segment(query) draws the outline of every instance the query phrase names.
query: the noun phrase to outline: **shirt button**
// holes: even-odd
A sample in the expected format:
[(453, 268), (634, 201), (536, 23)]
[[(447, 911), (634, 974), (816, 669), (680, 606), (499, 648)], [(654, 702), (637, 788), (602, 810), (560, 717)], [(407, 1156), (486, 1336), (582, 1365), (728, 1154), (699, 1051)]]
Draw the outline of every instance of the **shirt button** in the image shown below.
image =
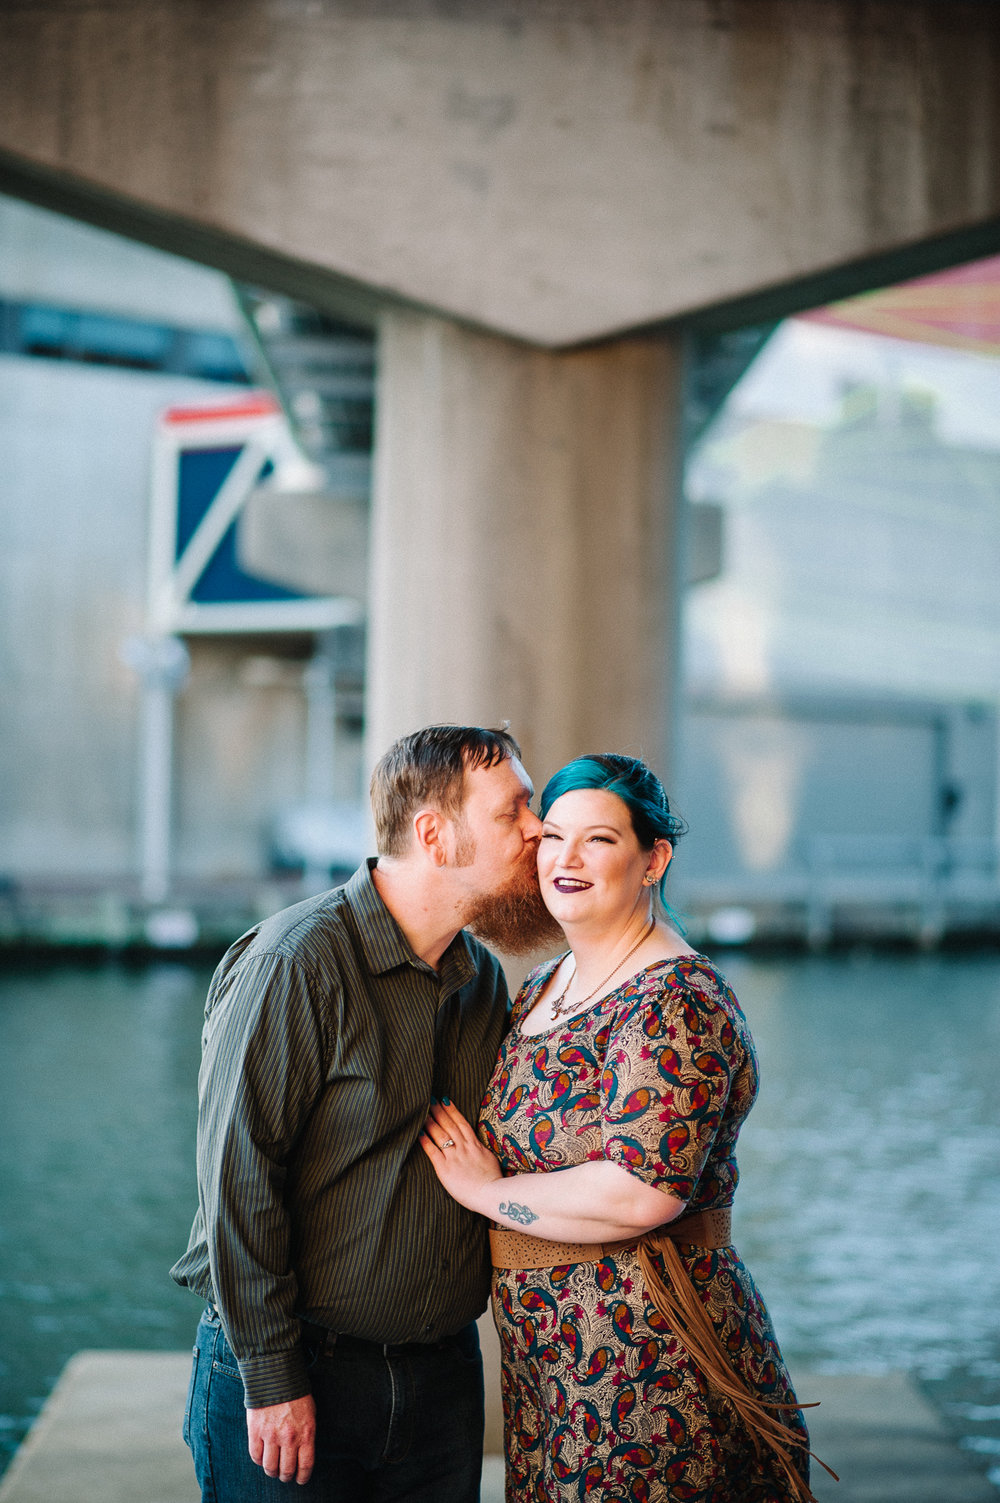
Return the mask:
[(433, 1328), (431, 1323), (424, 1326), (424, 1333), (428, 1335), (431, 1334)]

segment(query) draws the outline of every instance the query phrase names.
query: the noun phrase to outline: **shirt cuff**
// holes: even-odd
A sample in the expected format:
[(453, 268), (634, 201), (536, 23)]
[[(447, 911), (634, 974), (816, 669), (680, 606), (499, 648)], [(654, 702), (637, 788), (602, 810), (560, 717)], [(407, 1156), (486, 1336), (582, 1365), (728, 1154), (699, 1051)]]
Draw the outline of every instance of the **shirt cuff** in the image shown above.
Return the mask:
[(251, 1409), (261, 1408), (294, 1400), (312, 1392), (302, 1351), (299, 1347), (287, 1351), (250, 1357), (238, 1362), (245, 1389), (245, 1407)]

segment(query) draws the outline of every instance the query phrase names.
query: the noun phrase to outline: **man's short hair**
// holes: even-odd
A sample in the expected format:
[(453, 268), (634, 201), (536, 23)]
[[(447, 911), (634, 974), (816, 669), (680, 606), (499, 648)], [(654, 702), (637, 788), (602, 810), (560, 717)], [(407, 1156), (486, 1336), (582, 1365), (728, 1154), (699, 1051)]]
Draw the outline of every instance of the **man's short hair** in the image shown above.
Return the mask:
[(496, 729), (445, 724), (429, 726), (396, 740), (379, 761), (372, 774), (370, 792), (379, 856), (404, 856), (410, 847), (413, 815), (421, 808), (432, 806), (452, 818), (460, 813), (464, 800), (464, 779), (466, 771), (481, 766), (489, 767), (508, 758), (520, 758), (520, 747), (504, 725)]

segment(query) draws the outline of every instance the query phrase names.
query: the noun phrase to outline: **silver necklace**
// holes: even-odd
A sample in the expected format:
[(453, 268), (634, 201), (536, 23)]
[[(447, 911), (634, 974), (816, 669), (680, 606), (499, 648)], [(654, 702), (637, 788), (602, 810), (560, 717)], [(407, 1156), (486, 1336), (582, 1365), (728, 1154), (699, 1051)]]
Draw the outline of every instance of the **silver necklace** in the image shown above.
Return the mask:
[(579, 1012), (607, 983), (646, 940), (655, 928), (656, 920), (652, 918), (648, 926), (629, 950), (615, 965), (605, 978), (586, 996), (570, 1004), (566, 1004), (567, 993), (576, 975), (576, 966), (567, 983), (559, 997), (551, 1004), (551, 1013), (554, 1021), (573, 1012)]

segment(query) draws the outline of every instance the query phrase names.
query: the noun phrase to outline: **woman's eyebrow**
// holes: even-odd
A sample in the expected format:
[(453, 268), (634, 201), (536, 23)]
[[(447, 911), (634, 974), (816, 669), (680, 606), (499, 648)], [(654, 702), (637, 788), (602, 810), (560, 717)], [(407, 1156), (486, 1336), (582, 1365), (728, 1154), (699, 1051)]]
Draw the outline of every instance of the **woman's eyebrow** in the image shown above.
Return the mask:
[[(598, 830), (605, 830), (620, 835), (623, 829), (612, 824), (601, 823), (591, 825), (582, 827), (585, 833), (587, 833)], [(558, 831), (562, 828), (554, 821), (546, 818), (544, 825)]]

